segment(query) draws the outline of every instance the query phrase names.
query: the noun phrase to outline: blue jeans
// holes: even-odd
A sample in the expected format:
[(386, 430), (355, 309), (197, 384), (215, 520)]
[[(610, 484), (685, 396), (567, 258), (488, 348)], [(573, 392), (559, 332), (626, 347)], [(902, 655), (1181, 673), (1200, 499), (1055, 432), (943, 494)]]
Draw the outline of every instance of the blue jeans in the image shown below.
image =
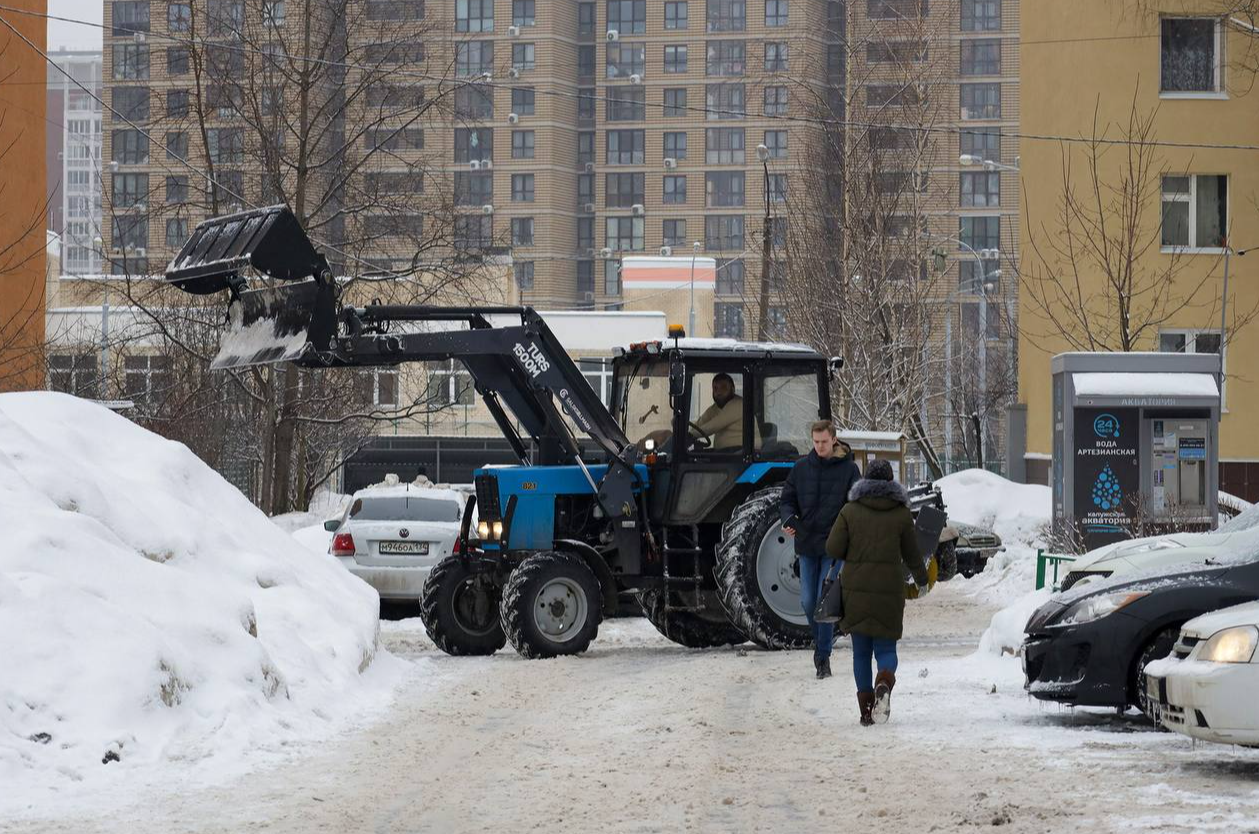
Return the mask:
[(834, 640), (834, 623), (816, 623), (813, 616), (819, 601), (823, 580), (837, 577), (844, 561), (823, 557), (799, 555), (799, 572), (801, 584), (801, 604), (813, 634), (815, 646), (815, 656), (822, 658), (829, 658)]
[(873, 674), (871, 666), (872, 659), (877, 661), (877, 670), (895, 672), (898, 665), (896, 647), (897, 641), (892, 639), (874, 638), (861, 634), (851, 633), (854, 674), (857, 692), (874, 692)]

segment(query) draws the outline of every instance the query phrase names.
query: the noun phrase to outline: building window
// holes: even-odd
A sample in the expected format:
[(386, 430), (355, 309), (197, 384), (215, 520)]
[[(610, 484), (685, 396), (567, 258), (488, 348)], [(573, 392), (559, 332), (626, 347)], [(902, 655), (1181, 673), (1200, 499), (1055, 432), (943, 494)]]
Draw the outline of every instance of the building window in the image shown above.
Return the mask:
[(236, 163), (244, 161), (244, 130), (240, 128), (214, 128), (206, 130), (207, 146), (207, 154), (212, 161), (218, 163)]
[(590, 216), (577, 218), (577, 248), (582, 251), (587, 250), (593, 250), (595, 238), (594, 224), (595, 218)]
[[(975, 303), (968, 303), (961, 306), (960, 326), (966, 338), (980, 338), (980, 305)], [(987, 321), (983, 337), (988, 340), (999, 339), (1001, 335), (1001, 313), (999, 304), (990, 303), (986, 305), (987, 313)]]
[(671, 1), (665, 3), (665, 21), (664, 25), (666, 30), (683, 30), (688, 28), (688, 3), (684, 0), (680, 0), (676, 2)]
[(743, 306), (741, 302), (715, 302), (714, 307), (714, 335), (719, 338), (743, 339), (744, 330)]
[(746, 60), (746, 41), (709, 41), (706, 46), (706, 74), (710, 76), (727, 77), (738, 77), (744, 75)]
[(777, 116), (786, 115), (788, 110), (788, 88), (784, 86), (766, 86), (764, 90), (764, 116)]
[(683, 73), (687, 72), (687, 45), (668, 45), (664, 47), (664, 73)]
[(708, 128), (706, 132), (706, 164), (745, 164), (745, 131), (741, 128)]
[(479, 214), (456, 216), (454, 230), (455, 248), (463, 251), (484, 249), (493, 243), (493, 217)]
[(627, 165), (643, 165), (644, 161), (645, 134), (643, 130), (607, 130), (606, 135), (606, 164)]
[(138, 130), (128, 129), (124, 130), (114, 130), (112, 134), (112, 159), (116, 162), (129, 165), (140, 164), (147, 164), (149, 160), (149, 142), (146, 134)]
[(747, 114), (745, 85), (741, 83), (706, 84), (706, 119), (711, 120), (728, 120), (745, 118)]
[[(135, 250), (148, 248), (148, 229), (147, 216), (137, 215), (122, 217), (113, 218), (111, 242), (113, 248), (134, 252)], [(124, 175), (128, 176), (142, 176), (147, 182), (147, 175)]]
[(924, 62), (927, 58), (927, 47), (924, 42), (915, 40), (905, 40), (903, 41), (880, 41), (867, 44), (867, 62), (875, 64), (880, 63), (889, 63), (901, 65)]
[(494, 41), (473, 41), (455, 44), (456, 64), (456, 76), (461, 77), (477, 76), (485, 72), (492, 72), (494, 64)]
[(582, 131), (578, 133), (578, 143), (577, 164), (580, 166), (590, 163), (594, 163), (596, 159), (595, 148), (595, 133), (591, 131)]
[[(185, 33), (191, 30), (191, 3), (169, 3), (167, 7), (167, 19), (168, 31), (172, 33)], [(147, 9), (149, 3), (145, 0), (142, 5)]]
[(621, 289), (620, 262), (613, 259), (608, 259), (603, 262), (604, 279), (604, 295), (615, 296), (620, 295)]
[[(166, 246), (173, 250), (177, 250), (182, 247), (189, 237), (188, 222), (187, 218), (171, 218), (166, 220), (165, 229), (165, 238)], [(168, 195), (169, 193), (169, 178), (168, 179)]]
[(512, 0), (513, 25), (518, 27), (535, 26), (535, 0)]
[(705, 248), (714, 251), (730, 250), (741, 251), (744, 247), (744, 218), (740, 216), (714, 216), (710, 215), (705, 217)]
[(521, 71), (536, 69), (536, 49), (534, 43), (521, 43), (512, 45), (512, 67)]
[(687, 134), (684, 132), (664, 132), (664, 154), (666, 158), (672, 158), (678, 160), (686, 159), (687, 153)]
[(972, 128), (961, 132), (959, 145), (960, 153), (966, 155), (978, 156), (987, 160), (996, 160), (1000, 158), (1000, 132), (995, 128)]
[(523, 291), (531, 291), (534, 287), (534, 267), (535, 265), (533, 261), (520, 261), (513, 264), (515, 278), (518, 288)]
[(966, 120), (988, 120), (1001, 118), (1001, 85), (997, 83), (960, 84), (961, 119)]
[(620, 121), (645, 121), (646, 88), (642, 86), (627, 87), (621, 86), (608, 89), (606, 103), (606, 119), (611, 122)]
[(1001, 29), (1001, 0), (961, 0), (961, 31), (996, 31)]
[(185, 89), (171, 89), (166, 91), (166, 115), (171, 118), (181, 118), (186, 117), (189, 113), (189, 91)]
[(463, 206), (480, 206), (493, 203), (493, 175), (489, 173), (455, 172), (455, 197), (456, 205)]
[(914, 19), (926, 16), (927, 8), (927, 0), (867, 0), (867, 17), (871, 19), (887, 20)]
[(776, 338), (781, 338), (786, 334), (787, 318), (787, 307), (774, 305), (768, 308), (768, 319), (767, 324), (769, 333)]
[(961, 75), (1000, 75), (1001, 63), (1001, 41), (996, 39), (979, 39), (961, 41), (960, 71)]
[(614, 30), (623, 35), (628, 34), (643, 34), (646, 30), (646, 0), (607, 0), (607, 12), (608, 30)]
[(512, 159), (533, 159), (535, 156), (535, 132), (532, 130), (524, 131), (512, 131)]
[(424, 0), (366, 0), (366, 15), (368, 20), (419, 20), (424, 18)]
[(607, 47), (606, 77), (610, 79), (627, 78), (634, 74), (642, 76), (645, 70), (645, 45), (641, 44), (617, 43), (609, 43)]
[[(430, 406), (459, 405), (469, 406), (475, 404), (475, 391), (471, 376), (459, 359), (439, 362), (429, 363), (429, 380), (427, 401)], [(396, 381), (393, 386), (396, 391)]]
[(189, 179), (187, 175), (169, 175), (165, 177), (166, 189), (166, 202), (170, 204), (175, 204), (187, 202), (188, 196)]
[(578, 53), (577, 74), (580, 79), (593, 81), (596, 70), (596, 48), (592, 45), (578, 45)]
[(707, 11), (707, 32), (746, 31), (746, 0), (706, 0)]
[(455, 90), (455, 97), (454, 108), (456, 117), (467, 119), (493, 119), (493, 98), (492, 91), (473, 85), (465, 85)]
[(706, 173), (706, 207), (741, 207), (745, 205), (745, 176), (743, 171), (719, 171)]
[(168, 132), (165, 136), (166, 158), (176, 160), (186, 160), (188, 155), (188, 133), (180, 131), (178, 132)]
[[(666, 88), (663, 92), (663, 116), (667, 118), (685, 116), (687, 108), (687, 88)], [(666, 150), (666, 156), (670, 155)]]
[(644, 220), (640, 217), (610, 217), (605, 219), (605, 246), (615, 251), (638, 251), (644, 249)]
[(276, 27), (283, 26), (285, 22), (286, 18), (285, 0), (264, 0), (262, 7), (262, 18), (264, 26)]
[(593, 212), (594, 208), (594, 174), (582, 174), (577, 176), (577, 200), (582, 209)]
[[(423, 172), (415, 170), (398, 172), (375, 172), (367, 174), (364, 181), (366, 191), (373, 197), (389, 194), (399, 194), (422, 193), (424, 189), (423, 184)], [(461, 181), (457, 174), (455, 187), (459, 190)], [(468, 203), (478, 205), (481, 203)]]
[(112, 5), (113, 15), (113, 36), (118, 37), (130, 37), (137, 32), (150, 32), (150, 13), (148, 0), (114, 0)]
[(513, 174), (511, 180), (511, 200), (514, 202), (534, 202), (535, 196), (535, 174)]
[(771, 203), (784, 203), (787, 201), (788, 187), (788, 175), (784, 173), (782, 174), (773, 174), (769, 175), (769, 195)]
[(584, 87), (578, 89), (577, 106), (577, 117), (580, 122), (593, 122), (595, 116), (597, 96), (594, 88), (588, 88)]
[(596, 24), (596, 4), (592, 2), (580, 2), (577, 4), (578, 16), (578, 32), (579, 36), (593, 36)]
[(579, 260), (576, 265), (576, 277), (577, 291), (580, 295), (593, 294), (594, 290), (594, 265), (593, 261), (587, 260)]
[(493, 130), (489, 128), (456, 128), (454, 132), (454, 162), (459, 163), (465, 163), (475, 160), (493, 160)]
[(515, 112), (519, 116), (534, 115), (536, 96), (534, 88), (513, 88), (511, 92), (512, 102), (511, 112)]
[(98, 383), (100, 379), (97, 354), (92, 353), (74, 355), (54, 354), (49, 356), (49, 372), (48, 377), (51, 390), (57, 391), (88, 399), (98, 398)]
[(743, 295), (745, 283), (745, 263), (740, 259), (716, 259), (716, 294), (721, 295)]
[(644, 203), (644, 189), (645, 173), (628, 173), (626, 174), (605, 174), (605, 199), (607, 208), (629, 208), (634, 205)]
[(149, 49), (148, 44), (115, 44), (113, 48), (113, 80), (147, 80), (149, 76)]
[(456, 32), (492, 32), (494, 28), (494, 0), (455, 0), (456, 8)]
[(1212, 18), (1162, 18), (1161, 23), (1161, 91), (1174, 93), (1191, 92), (1217, 92), (1222, 90), (1220, 53), (1221, 39), (1220, 21)]
[(1228, 190), (1228, 177), (1219, 175), (1194, 175), (1190, 176), (1163, 176), (1162, 181), (1162, 227), (1161, 242), (1163, 247), (1212, 248), (1222, 247), (1227, 228)]
[(168, 75), (181, 75), (190, 73), (190, 55), (188, 47), (177, 47), (173, 46), (168, 48), (167, 53), (167, 71)]
[(1000, 250), (1000, 217), (996, 216), (959, 217), (959, 236), (961, 243), (958, 247), (959, 269), (959, 286), (963, 291), (977, 293), (990, 281), (989, 276), (1001, 267), (999, 260), (986, 259), (982, 261), (982, 274), (975, 254), (985, 249)]
[(662, 244), (666, 246), (676, 247), (685, 245), (687, 241), (687, 235), (686, 231), (687, 223), (686, 219), (665, 219), (662, 225)]
[(768, 149), (770, 158), (779, 159), (787, 158), (788, 154), (788, 132), (785, 130), (764, 131), (764, 143)]
[(1000, 174), (996, 172), (961, 172), (960, 177), (960, 206), (965, 207), (998, 207), (1000, 203)]
[(866, 92), (867, 106), (872, 108), (917, 105), (921, 99), (919, 92), (914, 86), (894, 84), (892, 85), (869, 85), (865, 87)]
[(122, 173), (113, 173), (112, 178), (112, 206), (117, 209), (133, 207), (138, 205), (142, 206), (147, 201), (148, 189), (148, 174)]
[(665, 175), (663, 178), (663, 203), (668, 204), (684, 204), (686, 201), (686, 176), (682, 175)]
[(512, 244), (515, 246), (532, 246), (534, 242), (534, 218), (529, 217), (511, 219), (511, 228)]
[(787, 42), (765, 42), (764, 47), (764, 71), (769, 72), (787, 72), (788, 66), (789, 46)]
[(243, 0), (210, 0), (207, 13), (207, 34), (211, 37), (224, 37), (238, 35), (244, 30), (245, 22), (245, 9)]
[(789, 7), (788, 0), (765, 0), (765, 23), (766, 27), (780, 27), (788, 25), (788, 13)]
[[(1219, 331), (1183, 329), (1160, 329), (1158, 337), (1158, 348), (1159, 352), (1205, 354), (1220, 354), (1221, 340)], [(1221, 391), (1221, 407), (1225, 407), (1224, 398), (1227, 383), (1226, 381)], [(1225, 363), (1229, 351), (1225, 348)]]
[(367, 130), (365, 136), (365, 144), (368, 150), (382, 149), (391, 151), (406, 150), (416, 150), (425, 148), (423, 128), (384, 128), (383, 129)]

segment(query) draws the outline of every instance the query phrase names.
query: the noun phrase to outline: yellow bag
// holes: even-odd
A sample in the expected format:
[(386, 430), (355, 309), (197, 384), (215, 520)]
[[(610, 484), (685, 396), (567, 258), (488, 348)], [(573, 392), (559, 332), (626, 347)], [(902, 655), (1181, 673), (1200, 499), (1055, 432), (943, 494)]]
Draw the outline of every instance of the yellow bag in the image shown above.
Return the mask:
[[(939, 568), (936, 556), (934, 554), (929, 561), (927, 566), (928, 586), (929, 589), (933, 588), (938, 578)], [(917, 585), (910, 579), (906, 585), (906, 599), (909, 600), (917, 599), (919, 595)]]

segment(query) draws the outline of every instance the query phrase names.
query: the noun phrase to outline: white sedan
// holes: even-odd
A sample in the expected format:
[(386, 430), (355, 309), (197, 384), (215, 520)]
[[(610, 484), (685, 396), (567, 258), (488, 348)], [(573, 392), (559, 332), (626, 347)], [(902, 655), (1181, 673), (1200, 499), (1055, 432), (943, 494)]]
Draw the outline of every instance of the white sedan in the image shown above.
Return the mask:
[(1170, 656), (1145, 666), (1145, 682), (1151, 718), (1170, 730), (1206, 741), (1259, 747), (1259, 651), (1259, 601), (1219, 610), (1196, 618), (1185, 624)]
[(376, 588), (381, 598), (388, 600), (418, 600), (427, 577), (433, 566), (454, 552), (460, 529), (465, 497), (457, 491), (409, 484), (365, 488), (354, 494), (342, 518), (328, 522), (325, 528), (335, 533), (329, 551), (353, 573)]

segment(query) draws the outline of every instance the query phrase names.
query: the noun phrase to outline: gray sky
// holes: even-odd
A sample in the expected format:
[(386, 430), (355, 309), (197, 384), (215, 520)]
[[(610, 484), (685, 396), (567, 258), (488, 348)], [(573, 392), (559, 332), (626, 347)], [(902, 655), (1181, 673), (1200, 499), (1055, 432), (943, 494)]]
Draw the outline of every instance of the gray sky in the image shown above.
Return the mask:
[[(47, 46), (50, 51), (57, 50), (62, 48), (84, 50), (100, 50), (102, 42), (102, 31), (99, 27), (49, 20)], [(88, 21), (100, 24), (103, 18), (103, 0), (48, 0), (48, 14)]]

